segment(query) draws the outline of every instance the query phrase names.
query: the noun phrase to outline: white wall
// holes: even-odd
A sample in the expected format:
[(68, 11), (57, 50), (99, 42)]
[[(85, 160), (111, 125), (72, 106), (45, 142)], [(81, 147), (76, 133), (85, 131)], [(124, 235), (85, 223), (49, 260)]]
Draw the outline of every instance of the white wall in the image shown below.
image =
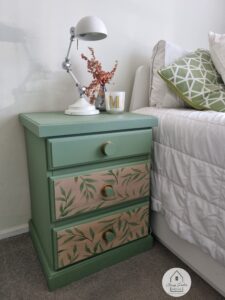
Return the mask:
[(97, 42), (81, 42), (78, 53), (74, 48), (72, 52), (72, 59), (74, 70), (84, 84), (88, 83), (89, 79), (86, 70), (85, 62), (80, 59), (80, 52), (88, 54), (87, 45), (95, 48), (97, 57), (101, 60), (105, 69), (111, 69), (116, 58), (120, 63), (114, 80), (115, 84), (112, 88), (126, 91), (128, 104), (131, 93), (135, 70), (138, 65), (148, 63), (153, 45), (160, 39), (167, 39), (189, 49), (194, 49), (198, 47), (207, 47), (207, 34), (209, 30), (224, 32), (225, 28), (224, 14), (225, 8), (225, 0), (157, 0), (153, 1), (145, 0), (116, 0), (112, 1), (98, 0), (78, 0), (0, 0), (0, 143), (0, 233), (24, 227), (30, 217), (30, 204), (25, 149), (23, 131), (18, 121), (18, 114), (22, 112), (62, 110), (70, 104), (77, 95), (72, 82), (67, 74), (61, 69), (61, 63), (65, 55), (69, 38), (69, 28), (85, 15), (96, 15), (103, 19), (107, 26), (109, 35), (107, 39)]

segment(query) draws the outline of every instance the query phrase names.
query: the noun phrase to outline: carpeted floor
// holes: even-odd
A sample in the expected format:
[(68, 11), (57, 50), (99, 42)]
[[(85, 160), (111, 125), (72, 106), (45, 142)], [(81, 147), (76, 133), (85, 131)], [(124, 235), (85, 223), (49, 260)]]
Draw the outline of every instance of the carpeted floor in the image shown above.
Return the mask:
[(161, 282), (164, 272), (173, 267), (182, 267), (188, 271), (192, 279), (192, 287), (188, 294), (180, 298), (183, 299), (203, 299), (210, 300), (225, 299), (214, 290), (162, 245), (156, 242), (153, 248), (149, 251), (106, 269), (102, 271), (53, 292), (49, 292), (42, 272), (29, 236), (27, 233), (19, 236), (0, 241), (0, 300), (47, 300), (49, 299), (60, 300), (153, 300), (174, 299), (166, 295), (162, 289)]

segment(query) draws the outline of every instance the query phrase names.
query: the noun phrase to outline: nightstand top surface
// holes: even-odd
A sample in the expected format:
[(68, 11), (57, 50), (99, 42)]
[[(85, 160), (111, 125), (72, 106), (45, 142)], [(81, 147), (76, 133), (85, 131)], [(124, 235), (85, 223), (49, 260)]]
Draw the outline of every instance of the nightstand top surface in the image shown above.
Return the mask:
[(24, 127), (25, 127), (36, 135), (40, 137), (47, 137), (78, 134), (83, 134), (100, 132), (104, 132), (148, 128), (157, 126), (158, 122), (157, 118), (153, 116), (147, 116), (133, 113), (113, 114), (102, 113), (98, 115), (90, 116), (74, 116), (66, 115), (62, 112), (36, 112), (34, 113), (30, 113), (20, 114), (19, 118)]

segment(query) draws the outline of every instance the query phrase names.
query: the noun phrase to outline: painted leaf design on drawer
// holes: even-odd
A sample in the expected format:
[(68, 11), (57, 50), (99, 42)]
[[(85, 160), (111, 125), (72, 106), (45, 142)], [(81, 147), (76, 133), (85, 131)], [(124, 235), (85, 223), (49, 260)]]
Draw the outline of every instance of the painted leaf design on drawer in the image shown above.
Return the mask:
[(101, 171), (90, 174), (85, 174), (74, 177), (70, 177), (54, 180), (55, 210), (56, 219), (59, 219), (79, 214), (100, 208), (117, 204), (121, 202), (148, 196), (149, 194), (149, 162), (124, 167), (105, 171)]
[(70, 194), (72, 193), (72, 190), (70, 189), (69, 188), (68, 192), (61, 186), (59, 186), (61, 194), (59, 195), (61, 196), (56, 199), (59, 201), (60, 201), (59, 211), (61, 216), (64, 217), (71, 213), (73, 210), (72, 206), (74, 202), (75, 198), (75, 196)]
[[(89, 177), (89, 175), (85, 175), (87, 176), (82, 176), (76, 177), (78, 182), (80, 179), (80, 194), (81, 198), (83, 198), (88, 201), (89, 200), (94, 198), (94, 193), (96, 193), (96, 189), (95, 186), (96, 180), (92, 178)], [(75, 181), (76, 183), (76, 180)]]
[(149, 219), (149, 205), (147, 205), (105, 217), (99, 220), (88, 223), (82, 224), (63, 230), (57, 232), (58, 266), (60, 268), (98, 254), (137, 239), (148, 235)]

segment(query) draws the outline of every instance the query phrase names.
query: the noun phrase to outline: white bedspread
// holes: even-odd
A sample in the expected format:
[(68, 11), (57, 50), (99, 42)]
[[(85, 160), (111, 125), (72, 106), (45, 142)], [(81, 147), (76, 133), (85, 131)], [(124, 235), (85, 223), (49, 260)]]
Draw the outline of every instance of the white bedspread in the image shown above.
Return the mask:
[(152, 168), (152, 209), (163, 213), (170, 229), (182, 238), (198, 246), (204, 251), (209, 253), (212, 257), (225, 265), (225, 113), (221, 113), (210, 111), (198, 111), (187, 109), (159, 109), (151, 107), (147, 107), (136, 110), (136, 113), (153, 115), (159, 118), (159, 127), (153, 130), (154, 150), (154, 162)]

